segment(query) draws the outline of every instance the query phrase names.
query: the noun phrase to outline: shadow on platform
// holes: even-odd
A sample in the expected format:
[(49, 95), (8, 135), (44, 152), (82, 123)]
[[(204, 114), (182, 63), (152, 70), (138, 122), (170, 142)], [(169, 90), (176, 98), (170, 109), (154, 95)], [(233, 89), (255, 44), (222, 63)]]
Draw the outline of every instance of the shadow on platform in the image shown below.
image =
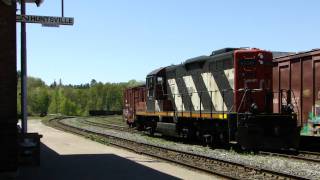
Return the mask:
[(19, 173), (18, 180), (79, 180), (126, 179), (140, 179), (138, 180), (145, 179), (151, 180), (164, 179), (179, 179), (177, 178), (163, 173), (142, 165), (121, 157), (111, 154), (91, 154), (69, 155), (60, 155), (45, 145), (41, 143), (41, 163), (40, 167), (21, 167)]

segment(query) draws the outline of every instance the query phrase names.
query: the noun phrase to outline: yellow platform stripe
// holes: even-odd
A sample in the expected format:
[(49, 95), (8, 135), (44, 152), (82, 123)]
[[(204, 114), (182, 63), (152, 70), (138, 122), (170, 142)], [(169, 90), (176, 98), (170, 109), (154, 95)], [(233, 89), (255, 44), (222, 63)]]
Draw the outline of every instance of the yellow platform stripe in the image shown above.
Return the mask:
[(172, 117), (176, 115), (177, 117), (194, 118), (204, 118), (211, 119), (209, 118), (216, 119), (227, 119), (228, 117), (228, 115), (227, 114), (219, 113), (201, 113), (201, 114), (197, 112), (195, 113), (196, 112), (189, 113), (191, 112), (177, 112), (175, 113), (171, 111), (167, 111), (169, 112), (136, 112), (136, 115), (145, 116), (157, 116), (168, 117)]

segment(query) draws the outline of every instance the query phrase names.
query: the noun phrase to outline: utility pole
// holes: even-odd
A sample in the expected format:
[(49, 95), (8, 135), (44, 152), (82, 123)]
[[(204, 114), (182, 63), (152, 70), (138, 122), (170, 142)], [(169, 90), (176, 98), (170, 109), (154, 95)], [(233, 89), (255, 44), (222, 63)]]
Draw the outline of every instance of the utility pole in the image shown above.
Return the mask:
[[(26, 37), (26, 24), (25, 22), (21, 22), (21, 111), (22, 115), (21, 119), (22, 125), (22, 133), (27, 133), (27, 120), (28, 116), (27, 107), (27, 56)], [(23, 18), (26, 14), (26, 4), (25, 0), (21, 0), (21, 15)]]
[(62, 17), (64, 17), (64, 0), (61, 0), (61, 7)]
[[(73, 25), (74, 23), (74, 18), (66, 17), (64, 17), (64, 0), (61, 0), (61, 3), (62, 17), (42, 16), (38, 16), (26, 15), (26, 3), (34, 3), (39, 7), (42, 3), (45, 0), (20, 0), (21, 6), (21, 13), (20, 18), (17, 14), (16, 20), (17, 22), (21, 22), (21, 113), (22, 115), (21, 120), (22, 134), (26, 134), (27, 132), (27, 120), (28, 116), (27, 105), (27, 54), (26, 23), (38, 23), (44, 25), (48, 25), (53, 27), (61, 25)], [(51, 19), (55, 20), (52, 22), (47, 19)]]

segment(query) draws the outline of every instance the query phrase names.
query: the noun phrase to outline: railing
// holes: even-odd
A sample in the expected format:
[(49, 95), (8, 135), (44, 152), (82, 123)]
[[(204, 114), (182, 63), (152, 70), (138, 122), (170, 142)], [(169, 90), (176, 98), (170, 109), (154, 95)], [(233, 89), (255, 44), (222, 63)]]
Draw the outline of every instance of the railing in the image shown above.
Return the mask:
[[(235, 95), (236, 92), (243, 92), (240, 103), (235, 112), (240, 113), (245, 103), (245, 102), (249, 102), (254, 103), (254, 98), (253, 93), (258, 93), (263, 92), (267, 93), (265, 94), (267, 97), (269, 92), (270, 96), (265, 98), (265, 107), (268, 107), (272, 104), (273, 97), (278, 93), (279, 103), (279, 112), (284, 112), (286, 111), (282, 108), (286, 105), (292, 104), (291, 102), (291, 98), (293, 95), (295, 106), (298, 112), (296, 114), (300, 114), (294, 92), (292, 90), (288, 90), (282, 89), (278, 92), (274, 92), (263, 89), (251, 89), (245, 88), (247, 89), (239, 89), (237, 90), (229, 89), (210, 91), (204, 91), (190, 92), (174, 94), (165, 94), (165, 96), (171, 97), (174, 105), (174, 113), (175, 117), (179, 112), (183, 117), (184, 113), (189, 113), (191, 118), (193, 112), (192, 108), (193, 104), (192, 96), (196, 94), (199, 98), (198, 103), (199, 110), (194, 110), (199, 112), (201, 118), (204, 110), (202, 105), (203, 101), (203, 94), (208, 93), (210, 97), (210, 108), (209, 110), (211, 119), (213, 116), (214, 112), (218, 113), (222, 113), (224, 118), (226, 113), (230, 113), (234, 110), (235, 102), (232, 103), (231, 107), (226, 107), (228, 109), (225, 109), (225, 104), (226, 100), (225, 95), (231, 92)], [(214, 111), (213, 97), (213, 93), (218, 93), (216, 92), (220, 92), (222, 98), (217, 98), (222, 102), (220, 107)], [(190, 96), (190, 102), (186, 103), (185, 97)], [(181, 99), (180, 104), (176, 101), (176, 97)], [(184, 106), (185, 104), (189, 105), (188, 109)], [(272, 112), (272, 109), (268, 111)], [(287, 97), (286, 99), (282, 97)], [(286, 93), (286, 96), (283, 94)], [(273, 106), (269, 107), (273, 108)]]
[[(215, 93), (220, 92), (219, 90), (214, 90), (216, 91), (202, 91), (190, 92), (174, 94), (165, 94), (165, 96), (173, 97), (173, 99), (172, 100), (175, 105), (174, 106), (174, 113), (175, 117), (180, 112), (182, 117), (184, 114), (185, 113), (189, 113), (191, 118), (193, 112), (192, 107), (193, 106), (192, 97), (193, 96), (196, 94), (199, 98), (199, 109), (198, 111), (200, 115), (200, 119), (201, 118), (204, 110), (202, 105), (203, 101), (203, 95), (204, 93), (208, 93), (210, 97), (210, 116), (212, 119), (214, 111), (213, 97), (213, 93)], [(224, 114), (228, 112), (229, 113), (231, 112), (234, 106), (234, 105), (231, 106), (229, 110), (227, 106), (227, 112), (225, 109), (225, 95), (230, 92), (232, 92), (234, 93), (233, 89), (226, 89), (221, 91), (221, 100), (222, 102), (220, 109), (222, 109), (214, 112), (222, 113), (224, 118)], [(185, 96), (189, 96), (190, 97), (189, 108), (188, 106), (189, 111), (186, 111), (184, 105), (186, 101), (185, 100)], [(178, 103), (176, 102), (176, 98), (181, 98), (180, 108), (178, 108)]]
[[(293, 112), (295, 107), (297, 110), (296, 115), (297, 113), (297, 117), (299, 117), (300, 113), (299, 107), (297, 101), (294, 91), (285, 89), (280, 89), (280, 91), (278, 97), (279, 101), (278, 106), (279, 112), (285, 112), (288, 110), (284, 109), (287, 105), (287, 109), (290, 104), (293, 105), (292, 102), (292, 98), (294, 101), (294, 106), (292, 108)], [(284, 93), (286, 93), (286, 98), (282, 98), (284, 97)], [(301, 119), (300, 117), (301, 121), (300, 123), (302, 124), (302, 117)], [(285, 101), (283, 104), (283, 100)], [(292, 97), (293, 95), (293, 99)]]
[(264, 90), (260, 89), (250, 89), (247, 88), (243, 89), (239, 89), (238, 92), (244, 92), (243, 97), (242, 95), (241, 101), (237, 110), (237, 113), (239, 113), (243, 105), (246, 100), (247, 96), (248, 93), (249, 95), (250, 101), (251, 101), (253, 102), (251, 94), (253, 92), (261, 92)]

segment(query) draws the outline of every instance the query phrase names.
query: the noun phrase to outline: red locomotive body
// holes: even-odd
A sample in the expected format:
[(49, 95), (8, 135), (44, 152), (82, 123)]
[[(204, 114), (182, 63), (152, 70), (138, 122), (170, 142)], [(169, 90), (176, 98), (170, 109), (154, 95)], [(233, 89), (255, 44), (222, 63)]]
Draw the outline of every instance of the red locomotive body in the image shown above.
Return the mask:
[(244, 90), (249, 89), (253, 90), (249, 96), (252, 100), (253, 98), (259, 112), (271, 112), (272, 106), (271, 101), (266, 102), (267, 93), (272, 92), (272, 53), (255, 49), (249, 51), (245, 50), (240, 50), (235, 53), (235, 85), (235, 89), (240, 91), (235, 91), (235, 109), (239, 112), (244, 112), (249, 109), (252, 104), (244, 104), (241, 102), (242, 98), (246, 98), (247, 95), (244, 96)]

